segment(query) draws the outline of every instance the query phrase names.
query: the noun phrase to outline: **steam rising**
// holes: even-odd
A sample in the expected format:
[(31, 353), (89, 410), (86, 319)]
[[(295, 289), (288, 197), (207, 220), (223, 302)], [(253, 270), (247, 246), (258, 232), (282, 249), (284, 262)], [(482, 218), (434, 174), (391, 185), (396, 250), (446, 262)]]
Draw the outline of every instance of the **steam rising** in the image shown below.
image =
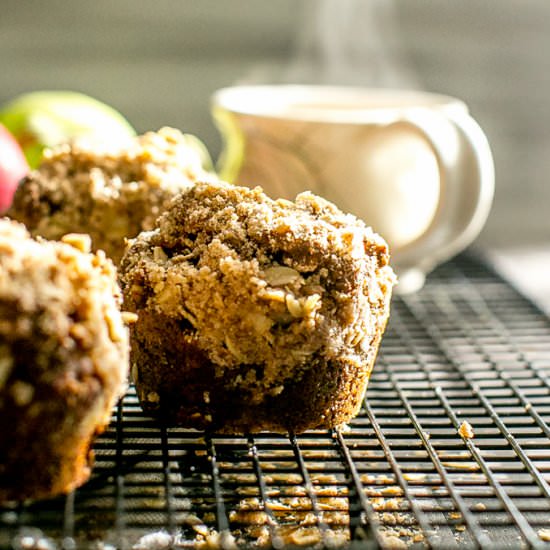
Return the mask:
[(266, 74), (266, 70), (257, 68), (243, 81), (248, 82), (274, 81), (289, 83), (368, 86), (374, 87), (419, 88), (417, 79), (407, 65), (402, 44), (394, 0), (303, 0), (300, 4), (303, 8), (297, 24), (294, 52), (288, 64), (281, 70), (279, 75)]

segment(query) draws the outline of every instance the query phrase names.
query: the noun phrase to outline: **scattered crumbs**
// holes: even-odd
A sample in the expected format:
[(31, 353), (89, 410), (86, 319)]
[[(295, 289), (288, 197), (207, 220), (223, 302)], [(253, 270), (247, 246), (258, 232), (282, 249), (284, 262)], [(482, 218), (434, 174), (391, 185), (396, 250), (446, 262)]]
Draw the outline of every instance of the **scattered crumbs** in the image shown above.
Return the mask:
[(385, 487), (380, 490), (380, 494), (384, 496), (399, 496), (403, 495), (403, 492), (401, 488), (397, 486), (391, 486), (389, 487)]
[(525, 411), (528, 412), (532, 409), (532, 404), (530, 402), (525, 405)]
[(466, 530), (466, 526), (463, 524), (459, 524), (455, 526), (455, 530), (461, 532), (465, 531)]
[(142, 536), (137, 543), (133, 545), (132, 550), (168, 550), (173, 547), (173, 537), (169, 533), (162, 531), (151, 533)]
[(387, 511), (395, 511), (400, 509), (403, 499), (393, 498), (389, 498), (379, 497), (371, 500), (374, 509), (378, 511), (384, 510)]
[(550, 540), (550, 529), (540, 529), (537, 534), (542, 541), (549, 542)]
[(422, 483), (426, 481), (426, 474), (422, 473), (418, 473), (408, 472), (403, 475), (404, 479), (409, 482), (417, 482)]
[(467, 439), (471, 439), (475, 436), (473, 428), (467, 421), (463, 421), (458, 431), (459, 435), (464, 438)]
[(478, 511), (484, 511), (487, 509), (485, 504), (481, 502), (477, 502), (473, 507), (473, 510)]
[[(379, 517), (383, 522), (380, 533), (382, 540), (384, 549), (394, 549), (409, 548), (411, 543), (423, 542), (425, 539), (424, 534), (420, 531), (418, 526), (414, 522), (410, 515), (401, 513), (396, 513), (392, 514), (380, 514)], [(393, 516), (395, 523), (384, 521), (390, 518), (387, 516)]]
[(388, 512), (385, 512), (381, 514), (380, 519), (384, 524), (391, 525), (396, 525), (398, 521), (398, 519), (396, 515)]
[(462, 516), (460, 512), (454, 512), (454, 511), (449, 513), (449, 518), (452, 519), (462, 519)]
[[(475, 462), (442, 462), (442, 465), (449, 469), (457, 470), (476, 471), (480, 469), (478, 464)], [(473, 431), (472, 436), (473, 438)]]
[(396, 535), (383, 536), (383, 545), (385, 549), (390, 550), (407, 550), (407, 544)]

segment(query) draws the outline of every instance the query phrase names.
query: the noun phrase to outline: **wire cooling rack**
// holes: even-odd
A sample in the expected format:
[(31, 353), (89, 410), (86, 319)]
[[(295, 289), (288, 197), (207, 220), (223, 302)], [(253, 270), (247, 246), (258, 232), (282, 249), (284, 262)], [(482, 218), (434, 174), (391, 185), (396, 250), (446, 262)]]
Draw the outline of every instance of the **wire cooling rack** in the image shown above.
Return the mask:
[(461, 256), (432, 273), (424, 290), (412, 296), (394, 299), (391, 319), (360, 415), (345, 429), (285, 436), (265, 433), (239, 438), (162, 427), (142, 414), (134, 390), (130, 390), (115, 411), (111, 426), (95, 443), (96, 462), (92, 479), (75, 493), (52, 501), (0, 507), (0, 545), (17, 549), (134, 548), (138, 549), (263, 547), (442, 548), (550, 548), (550, 320), (485, 265), (472, 257)]

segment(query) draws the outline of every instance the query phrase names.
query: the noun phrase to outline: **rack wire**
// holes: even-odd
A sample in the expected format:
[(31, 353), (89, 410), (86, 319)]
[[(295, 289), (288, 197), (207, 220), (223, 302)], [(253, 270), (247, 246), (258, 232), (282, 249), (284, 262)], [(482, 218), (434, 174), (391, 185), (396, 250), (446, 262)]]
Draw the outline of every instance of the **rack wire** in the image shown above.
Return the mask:
[[(432, 273), (424, 289), (415, 295), (394, 299), (391, 319), (360, 415), (344, 429), (283, 435), (263, 433), (240, 437), (223, 436), (160, 426), (143, 414), (132, 387), (116, 409), (110, 426), (94, 445), (96, 459), (93, 476), (87, 484), (68, 496), (44, 502), (8, 505), (0, 508), (0, 546), (20, 549), (133, 548), (256, 547), (447, 548), (550, 549), (550, 320), (482, 262), (471, 256), (461, 256)], [(473, 437), (460, 427), (465, 421), (473, 427)]]

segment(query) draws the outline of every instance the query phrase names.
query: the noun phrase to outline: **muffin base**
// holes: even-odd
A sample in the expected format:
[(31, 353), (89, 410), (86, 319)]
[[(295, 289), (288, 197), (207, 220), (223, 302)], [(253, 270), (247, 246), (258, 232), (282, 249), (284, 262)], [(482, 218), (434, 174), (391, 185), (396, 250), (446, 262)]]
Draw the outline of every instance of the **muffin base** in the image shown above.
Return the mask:
[[(329, 359), (314, 355), (293, 378), (285, 382), (281, 391), (274, 395), (266, 391), (257, 403), (257, 389), (245, 383), (235, 384), (236, 376), (246, 381), (248, 372), (254, 371), (254, 378), (261, 381), (261, 368), (256, 365), (241, 365), (238, 369), (220, 370), (195, 343), (193, 334), (178, 327), (176, 322), (160, 315), (140, 311), (140, 323), (134, 327), (131, 362), (141, 366), (133, 369), (134, 382), (142, 408), (166, 424), (230, 434), (243, 434), (264, 431), (301, 433), (307, 430), (332, 428), (350, 421), (360, 410), (383, 330), (378, 331), (375, 341), (371, 342), (371, 353), (364, 360), (354, 357), (340, 357)], [(168, 333), (172, 345), (166, 346)]]
[[(1, 440), (2, 463), (0, 467), (0, 502), (5, 501), (47, 498), (68, 493), (86, 482), (90, 476), (94, 456), (90, 448), (93, 438), (105, 428), (110, 416), (105, 414), (106, 405), (101, 386), (97, 380), (91, 380), (86, 386), (87, 390), (78, 395), (65, 386), (61, 392), (55, 393), (49, 388), (36, 388), (34, 404), (23, 415), (8, 403), (2, 410), (2, 421), (15, 428), (13, 440)], [(60, 380), (60, 385), (68, 386)]]

